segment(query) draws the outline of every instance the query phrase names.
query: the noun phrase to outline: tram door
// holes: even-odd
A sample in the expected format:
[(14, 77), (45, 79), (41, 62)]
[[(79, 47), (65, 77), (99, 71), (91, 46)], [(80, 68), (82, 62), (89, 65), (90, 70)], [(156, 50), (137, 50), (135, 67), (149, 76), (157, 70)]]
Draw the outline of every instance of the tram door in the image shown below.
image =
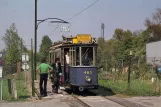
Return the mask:
[(64, 48), (64, 73), (65, 81), (69, 81), (70, 79), (69, 75), (70, 71), (70, 67), (73, 66), (77, 65), (76, 64), (76, 49), (75, 51), (76, 47), (71, 47), (69, 48)]
[(68, 80), (69, 82), (69, 69), (72, 61), (71, 60), (71, 54), (72, 56), (71, 52), (71, 48), (64, 48), (64, 75), (66, 83)]

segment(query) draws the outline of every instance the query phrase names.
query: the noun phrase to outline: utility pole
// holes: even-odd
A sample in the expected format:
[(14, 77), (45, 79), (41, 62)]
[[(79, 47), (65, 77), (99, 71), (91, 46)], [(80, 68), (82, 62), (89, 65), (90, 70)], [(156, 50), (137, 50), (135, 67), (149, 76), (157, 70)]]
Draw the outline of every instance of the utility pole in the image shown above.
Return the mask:
[(35, 76), (34, 74), (35, 77), (35, 81), (36, 79), (36, 70), (37, 62), (36, 64), (37, 54), (37, 0), (35, 0), (35, 46), (34, 51), (35, 49), (34, 54), (34, 70), (35, 74), (34, 72)]
[[(37, 20), (37, 0), (35, 0), (35, 24), (34, 29), (35, 33), (34, 31), (35, 35), (35, 39), (34, 37), (35, 41), (34, 39), (35, 43), (34, 48), (34, 70), (35, 74), (34, 72), (35, 76), (34, 74), (35, 78), (36, 81), (36, 72), (37, 62), (36, 64), (37, 58), (37, 32), (38, 26), (39, 24), (49, 19), (55, 19), (59, 21), (50, 21), (50, 23), (67, 23), (68, 25), (69, 22), (63, 20), (58, 18), (48, 18), (41, 20)], [(39, 21), (39, 22), (37, 25), (37, 21)]]
[(35, 94), (34, 81), (34, 76), (33, 63), (33, 40), (31, 38), (31, 71), (32, 83), (32, 95), (34, 98)]

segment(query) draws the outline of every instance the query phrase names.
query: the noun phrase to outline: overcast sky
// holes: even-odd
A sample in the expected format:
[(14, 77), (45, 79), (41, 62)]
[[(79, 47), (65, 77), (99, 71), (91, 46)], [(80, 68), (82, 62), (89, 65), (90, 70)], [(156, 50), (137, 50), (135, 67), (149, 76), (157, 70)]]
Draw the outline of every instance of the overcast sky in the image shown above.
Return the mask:
[[(129, 29), (133, 31), (141, 29), (145, 29), (144, 22), (147, 17), (152, 18), (152, 13), (156, 12), (156, 8), (161, 8), (161, 0), (101, 0), (94, 5), (71, 20), (70, 21), (71, 34), (74, 35), (84, 33), (84, 34), (89, 33), (93, 35), (91, 36), (98, 37), (101, 35), (101, 23), (105, 23), (105, 38), (109, 40), (112, 36), (116, 28)], [(34, 0), (0, 0), (0, 37), (4, 36), (6, 31), (12, 23), (15, 23), (18, 30), (19, 35), (23, 38), (28, 46), (32, 37), (34, 40)], [(44, 19), (49, 17), (60, 18), (66, 20), (70, 18), (97, 0), (38, 0), (38, 19)], [(38, 32), (38, 50), (43, 35), (49, 35), (49, 36), (53, 42), (61, 39), (61, 33), (59, 28), (53, 32), (55, 28), (56, 24), (49, 25), (49, 23), (45, 22), (39, 25)], [(0, 39), (0, 49), (4, 48), (4, 43)], [(68, 25), (61, 25), (64, 26), (70, 26)], [(65, 33), (66, 35), (69, 33)]]

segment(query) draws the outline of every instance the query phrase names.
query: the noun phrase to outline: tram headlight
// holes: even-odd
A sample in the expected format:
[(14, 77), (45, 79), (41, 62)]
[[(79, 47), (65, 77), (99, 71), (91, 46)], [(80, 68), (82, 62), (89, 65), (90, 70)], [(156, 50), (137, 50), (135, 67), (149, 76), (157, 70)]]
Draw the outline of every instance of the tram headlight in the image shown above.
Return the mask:
[(89, 76), (86, 76), (85, 80), (88, 82), (89, 82), (93, 79)]

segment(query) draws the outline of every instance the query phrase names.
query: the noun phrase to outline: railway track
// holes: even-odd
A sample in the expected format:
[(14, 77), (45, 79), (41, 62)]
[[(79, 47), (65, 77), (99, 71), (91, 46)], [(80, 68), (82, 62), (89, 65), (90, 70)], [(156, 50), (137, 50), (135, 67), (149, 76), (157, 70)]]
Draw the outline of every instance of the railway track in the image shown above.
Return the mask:
[[(70, 97), (67, 99), (62, 99), (61, 101), (66, 103), (71, 107), (97, 107), (101, 105), (101, 107), (110, 107), (114, 106), (123, 107), (145, 107), (145, 106), (129, 101), (122, 98), (112, 97), (108, 97), (100, 96), (93, 92), (89, 91), (82, 93), (78, 93), (78, 92), (73, 95), (72, 95), (73, 93), (70, 91), (63, 91), (63, 94), (67, 95)], [(39, 99), (41, 99), (41, 98), (38, 94)], [(112, 106), (109, 106), (110, 105)]]
[[(81, 93), (75, 93), (76, 95), (71, 96), (76, 100), (84, 107), (97, 107), (97, 105), (100, 106), (99, 104), (101, 104), (101, 107), (103, 106), (106, 107), (108, 106), (109, 107), (110, 103), (111, 105), (110, 107), (114, 106), (123, 107), (145, 107), (145, 106), (129, 101), (122, 98), (112, 97), (108, 97), (100, 96), (93, 92), (87, 91), (89, 92)], [(71, 92), (65, 92), (70, 95), (71, 95)], [(92, 101), (93, 99), (93, 103)]]
[[(85, 107), (93, 107), (91, 106), (80, 99), (79, 98), (77, 95), (72, 95), (71, 96), (72, 92), (68, 90), (69, 91), (63, 91), (63, 93), (68, 95), (73, 98), (71, 99), (66, 101), (64, 101), (70, 105), (68, 106), (75, 107), (82, 107), (80, 106)], [(78, 93), (77, 92), (77, 94), (78, 94)], [(72, 103), (69, 103), (70, 102)], [(78, 105), (78, 103), (79, 103), (79, 104)]]
[[(82, 93), (78, 92), (75, 92), (74, 95), (70, 95), (73, 94), (71, 91), (64, 91), (64, 93), (69, 95), (76, 101), (80, 104), (79, 106), (77, 105), (73, 106), (73, 104), (71, 104), (67, 103), (72, 107), (80, 107), (81, 104), (82, 107), (100, 107), (98, 106), (105, 107), (112, 107), (112, 105), (116, 107), (116, 106), (120, 107), (124, 107), (119, 104), (115, 104), (117, 103), (115, 102), (110, 101), (104, 97), (100, 96), (96, 96), (98, 95), (94, 93), (89, 91), (87, 92)], [(68, 101), (70, 100), (66, 101), (66, 102), (70, 102)], [(112, 104), (111, 105), (111, 106), (108, 105)], [(70, 101), (72, 101), (71, 99)]]
[(76, 96), (73, 96), (82, 106), (87, 107), (91, 107), (91, 106), (81, 100)]
[(124, 99), (113, 97), (104, 97), (104, 98), (114, 102), (121, 105), (125, 107), (145, 107), (145, 106), (132, 102)]
[[(63, 91), (64, 95), (66, 94), (66, 95), (71, 98), (67, 98), (69, 99), (64, 98), (60, 101), (68, 103), (69, 106), (74, 107), (99, 107), (100, 105), (105, 107), (109, 107), (109, 104), (120, 107), (145, 107), (145, 106), (129, 101), (122, 98), (112, 97), (107, 97), (101, 96), (98, 94), (91, 91), (86, 91), (82, 93), (77, 92), (73, 93), (69, 90), (65, 91)], [(37, 88), (36, 91), (35, 89), (38, 99), (42, 100), (40, 99), (42, 99), (38, 90)], [(48, 98), (51, 99), (53, 98)], [(110, 107), (112, 107), (111, 105)], [(72, 95), (73, 94), (75, 95)]]

